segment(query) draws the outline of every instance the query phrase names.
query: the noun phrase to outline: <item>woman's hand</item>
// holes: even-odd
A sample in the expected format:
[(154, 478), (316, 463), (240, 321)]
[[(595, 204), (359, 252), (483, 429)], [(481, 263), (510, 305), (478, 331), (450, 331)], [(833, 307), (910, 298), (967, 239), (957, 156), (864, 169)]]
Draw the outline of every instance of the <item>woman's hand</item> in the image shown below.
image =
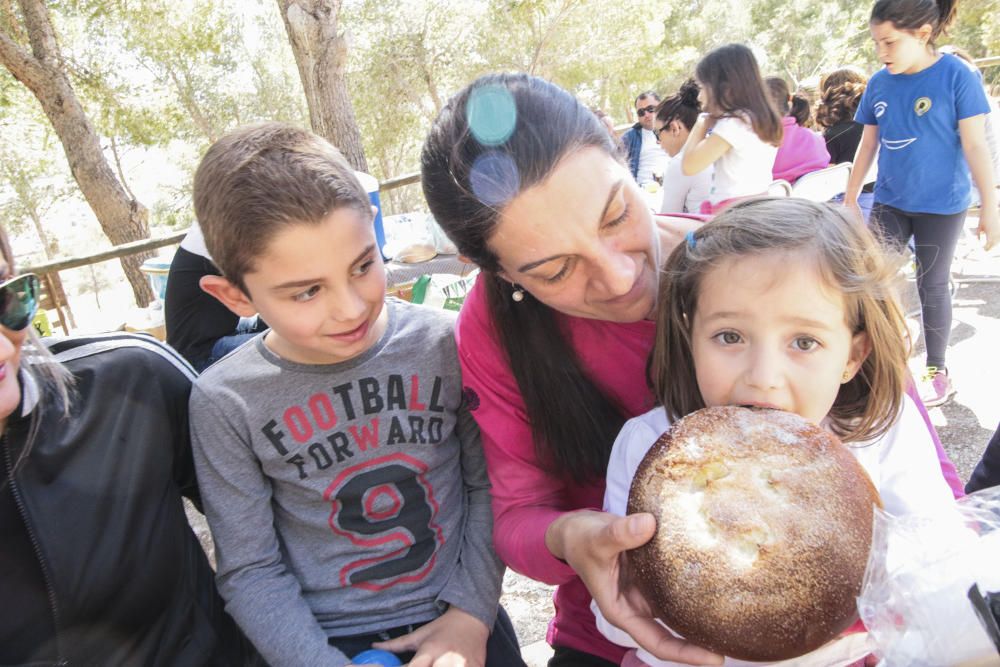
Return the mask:
[(985, 235), (984, 248), (987, 252), (1000, 243), (1000, 214), (995, 206), (981, 209), (977, 231), (977, 237), (982, 240)]
[(578, 574), (607, 620), (613, 625), (628, 633), (638, 644), (660, 659), (691, 664), (709, 665), (722, 664), (722, 657), (674, 636), (655, 620), (649, 606), (635, 587), (622, 583), (622, 571), (624, 552), (647, 543), (655, 531), (655, 519), (650, 514), (637, 514), (626, 517), (588, 510), (582, 510), (562, 515), (551, 524), (546, 533), (546, 543), (553, 555), (566, 561)]
[(481, 621), (456, 607), (450, 607), (444, 614), (410, 633), (387, 641), (372, 643), (373, 648), (395, 652), (415, 651), (415, 657), (408, 663), (409, 667), (481, 667), (485, 664), (486, 644), (491, 630)]

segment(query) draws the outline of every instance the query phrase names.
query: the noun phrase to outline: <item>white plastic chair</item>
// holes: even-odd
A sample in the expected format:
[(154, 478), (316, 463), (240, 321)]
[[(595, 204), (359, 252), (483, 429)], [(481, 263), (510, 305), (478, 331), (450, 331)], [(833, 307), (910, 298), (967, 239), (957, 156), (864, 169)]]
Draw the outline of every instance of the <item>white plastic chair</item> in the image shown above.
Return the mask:
[(787, 181), (783, 179), (776, 179), (769, 186), (767, 192), (768, 196), (783, 197), (788, 197), (792, 195), (792, 185)]
[(852, 163), (846, 162), (805, 174), (798, 179), (791, 187), (791, 196), (803, 198), (819, 202), (826, 202), (836, 196), (845, 193), (850, 175)]

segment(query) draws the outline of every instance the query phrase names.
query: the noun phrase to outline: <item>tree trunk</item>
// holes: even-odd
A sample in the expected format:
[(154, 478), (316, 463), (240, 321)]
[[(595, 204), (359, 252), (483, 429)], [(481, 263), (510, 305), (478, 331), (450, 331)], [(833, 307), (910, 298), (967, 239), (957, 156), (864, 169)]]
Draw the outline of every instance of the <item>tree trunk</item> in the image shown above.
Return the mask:
[(339, 149), (354, 169), (368, 173), (368, 169), (360, 134), (346, 86), (344, 75), (349, 47), (347, 37), (337, 32), (341, 0), (277, 0), (303, 85), (313, 131), (325, 138)]
[[(135, 199), (129, 196), (115, 176), (103, 153), (98, 136), (86, 115), (63, 68), (63, 61), (46, 6), (42, 0), (19, 0), (31, 49), (31, 53), (0, 30), (0, 62), (35, 95), (61, 142), (74, 178), (109, 240), (116, 245), (149, 237), (147, 209)], [(121, 263), (138, 305), (144, 307), (153, 299), (151, 287), (139, 267), (152, 253), (122, 257)]]

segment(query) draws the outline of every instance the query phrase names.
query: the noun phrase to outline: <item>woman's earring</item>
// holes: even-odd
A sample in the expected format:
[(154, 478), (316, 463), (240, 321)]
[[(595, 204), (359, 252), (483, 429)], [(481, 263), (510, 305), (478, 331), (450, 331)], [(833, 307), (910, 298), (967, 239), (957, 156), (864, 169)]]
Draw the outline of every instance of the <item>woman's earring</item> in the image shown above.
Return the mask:
[(513, 301), (519, 303), (523, 301), (524, 297), (524, 292), (522, 288), (516, 284), (512, 283), (513, 290), (512, 293), (512, 297)]
[(852, 379), (852, 375), (850, 371), (849, 370), (845, 370), (842, 376), (842, 383), (846, 383)]

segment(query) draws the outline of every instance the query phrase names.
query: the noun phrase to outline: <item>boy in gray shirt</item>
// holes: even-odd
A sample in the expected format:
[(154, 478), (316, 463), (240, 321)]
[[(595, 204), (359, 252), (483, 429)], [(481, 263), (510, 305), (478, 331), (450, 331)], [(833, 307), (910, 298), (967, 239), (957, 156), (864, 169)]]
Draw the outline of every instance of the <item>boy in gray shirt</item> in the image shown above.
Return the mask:
[(202, 277), (202, 287), (240, 317), (259, 313), (272, 327), (210, 367), (195, 383), (190, 404), (195, 460), (207, 516), (217, 545), (218, 585), (230, 612), (271, 665), (341, 666), (372, 644), (430, 664), (452, 651), (472, 665), (523, 665), (511, 623), (498, 604), (503, 568), (493, 550), (489, 485), (477, 427), (464, 404), (451, 315), (385, 297), (386, 281), (367, 194), (336, 149), (309, 132), (276, 122), (239, 129), (212, 145), (199, 166), (194, 183), (195, 211), (209, 250), (223, 275)]

